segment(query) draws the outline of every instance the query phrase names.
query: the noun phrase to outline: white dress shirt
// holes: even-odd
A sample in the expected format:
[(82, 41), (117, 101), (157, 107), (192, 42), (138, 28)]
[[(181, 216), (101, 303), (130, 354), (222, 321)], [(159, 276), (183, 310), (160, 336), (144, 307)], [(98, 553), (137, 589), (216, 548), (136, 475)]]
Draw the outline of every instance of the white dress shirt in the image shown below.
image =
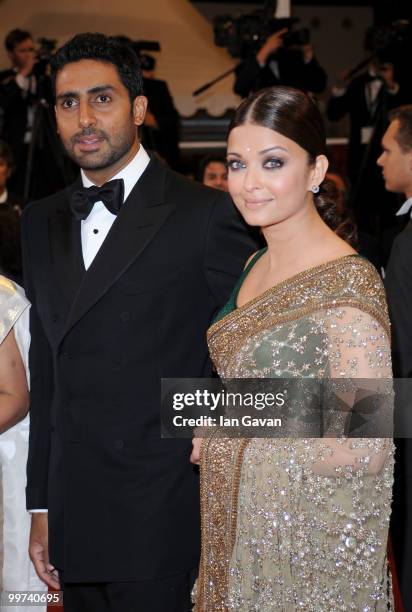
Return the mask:
[(410, 212), (411, 219), (412, 217), (412, 197), (411, 197), (406, 200), (398, 211), (397, 210), (396, 216), (399, 216), (404, 215)]
[[(86, 270), (88, 269), (99, 250), (116, 218), (116, 216), (107, 209), (102, 201), (98, 201), (94, 205), (89, 215), (86, 219), (81, 221), (81, 240), (83, 259)], [(121, 170), (109, 180), (119, 179), (123, 179), (124, 183), (124, 197), (123, 202), (125, 202), (128, 196), (148, 165), (150, 158), (141, 144), (138, 151), (132, 160)], [(87, 188), (95, 184), (88, 178), (83, 170), (81, 170), (81, 175), (83, 186)]]

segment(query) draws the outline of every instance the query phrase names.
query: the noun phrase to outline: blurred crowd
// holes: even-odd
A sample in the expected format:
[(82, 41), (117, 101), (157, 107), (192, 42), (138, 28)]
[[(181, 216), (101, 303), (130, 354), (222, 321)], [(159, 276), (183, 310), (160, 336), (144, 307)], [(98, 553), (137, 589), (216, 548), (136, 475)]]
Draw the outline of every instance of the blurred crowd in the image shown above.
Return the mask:
[[(359, 248), (381, 271), (387, 263), (392, 242), (402, 225), (396, 213), (400, 205), (399, 198), (386, 190), (376, 160), (380, 152), (381, 140), (388, 123), (388, 111), (412, 100), (412, 88), (405, 73), (405, 40), (400, 47), (391, 43), (388, 30), (369, 28), (364, 43), (365, 57), (359, 65), (346, 69), (327, 91), (328, 77), (316, 56), (313, 46), (306, 40), (299, 44), (284, 44), (288, 34), (288, 28), (282, 28), (267, 37), (262, 46), (237, 64), (233, 91), (243, 97), (264, 87), (282, 84), (305, 90), (315, 97), (321, 95), (328, 121), (338, 121), (347, 116), (349, 126), (346, 168), (332, 168), (345, 204), (351, 212), (359, 229)], [(41, 38), (37, 46), (30, 32), (16, 28), (6, 36), (4, 43), (11, 65), (0, 72), (0, 124), (1, 202), (18, 213), (28, 201), (44, 197), (71, 183), (77, 175), (78, 169), (68, 158), (56, 133), (52, 87), (49, 75), (49, 61), (55, 42)], [(198, 154), (184, 163), (179, 149), (180, 119), (167, 83), (156, 76), (156, 58), (126, 36), (118, 36), (119, 40), (132, 47), (139, 57), (144, 77), (144, 89), (149, 101), (149, 107), (140, 136), (145, 148), (152, 150), (174, 170), (185, 173), (210, 186), (226, 190), (225, 157), (215, 152), (201, 160)]]

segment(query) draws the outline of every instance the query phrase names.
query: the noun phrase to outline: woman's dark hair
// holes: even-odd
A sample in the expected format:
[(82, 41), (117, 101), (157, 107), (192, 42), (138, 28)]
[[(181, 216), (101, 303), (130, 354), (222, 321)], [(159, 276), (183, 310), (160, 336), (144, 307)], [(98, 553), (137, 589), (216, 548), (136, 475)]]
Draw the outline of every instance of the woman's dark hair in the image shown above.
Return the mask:
[(121, 42), (114, 37), (109, 37), (100, 33), (83, 33), (75, 36), (56, 51), (51, 60), (51, 76), (54, 93), (57, 73), (68, 64), (84, 60), (93, 60), (114, 65), (117, 70), (121, 81), (128, 91), (131, 102), (138, 96), (143, 94), (143, 83), (139, 60), (136, 54), (129, 45)]
[[(281, 86), (277, 86), (261, 90), (253, 94), (243, 101), (235, 112), (229, 127), (229, 132), (236, 127), (248, 123), (269, 128), (292, 140), (308, 153), (309, 164), (314, 164), (318, 155), (326, 155), (326, 134), (323, 121), (318, 108), (311, 98), (303, 92), (293, 88)], [(352, 245), (356, 240), (356, 230), (349, 216), (339, 205), (339, 195), (336, 187), (332, 181), (324, 180), (320, 186), (319, 192), (314, 195), (314, 201), (320, 215), (327, 225), (339, 236)]]
[(20, 217), (16, 211), (4, 205), (0, 205), (0, 273), (11, 279), (21, 283), (22, 266), (20, 244)]
[(224, 156), (218, 155), (214, 155), (210, 154), (205, 156), (200, 160), (198, 168), (196, 175), (196, 180), (203, 183), (204, 177), (206, 170), (207, 166), (211, 163), (219, 163), (226, 167), (227, 167), (227, 162)]

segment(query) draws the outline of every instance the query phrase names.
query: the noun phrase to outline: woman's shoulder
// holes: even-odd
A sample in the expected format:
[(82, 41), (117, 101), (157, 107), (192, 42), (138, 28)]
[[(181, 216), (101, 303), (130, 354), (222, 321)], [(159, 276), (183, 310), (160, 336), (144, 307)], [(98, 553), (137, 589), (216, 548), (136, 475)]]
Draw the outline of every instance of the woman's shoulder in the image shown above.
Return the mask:
[(0, 274), (0, 293), (5, 296), (12, 296), (16, 294), (17, 292), (17, 286), (11, 280)]
[(26, 307), (29, 303), (26, 297), (23, 289), (17, 284), (8, 278), (0, 274), (0, 306), (7, 304), (13, 304), (20, 305)]
[(332, 294), (337, 307), (343, 304), (354, 309), (365, 312), (382, 323), (385, 328), (389, 328), (389, 318), (385, 290), (382, 280), (374, 266), (366, 259), (362, 256), (358, 255), (351, 255), (339, 259), (334, 262), (332, 266), (333, 270), (332, 276), (328, 280), (328, 291)]
[(384, 291), (383, 282), (375, 267), (371, 262), (361, 255), (355, 253), (337, 260), (340, 275), (349, 283), (354, 290), (358, 289), (364, 294), (372, 291), (373, 295), (377, 290)]

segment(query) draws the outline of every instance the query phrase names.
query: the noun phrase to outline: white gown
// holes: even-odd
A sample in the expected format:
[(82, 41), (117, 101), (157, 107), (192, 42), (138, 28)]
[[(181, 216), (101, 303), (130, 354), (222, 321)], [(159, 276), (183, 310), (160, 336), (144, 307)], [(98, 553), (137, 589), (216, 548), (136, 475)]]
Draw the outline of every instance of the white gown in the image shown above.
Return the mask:
[[(28, 555), (28, 547), (30, 523), (30, 515), (26, 509), (25, 494), (29, 428), (29, 414), (22, 421), (0, 435), (0, 457), (2, 502), (0, 506), (0, 520), (2, 528), (0, 558), (2, 562), (2, 570), (0, 575), (1, 591), (47, 591), (46, 587), (36, 574)], [(15, 337), (25, 366), (28, 381), (29, 383), (28, 352), (30, 343), (29, 320), (30, 305), (21, 288), (0, 276), (0, 343), (4, 340), (10, 329), (14, 328)], [(9, 606), (1, 605), (2, 612), (46, 612), (46, 606)]]

